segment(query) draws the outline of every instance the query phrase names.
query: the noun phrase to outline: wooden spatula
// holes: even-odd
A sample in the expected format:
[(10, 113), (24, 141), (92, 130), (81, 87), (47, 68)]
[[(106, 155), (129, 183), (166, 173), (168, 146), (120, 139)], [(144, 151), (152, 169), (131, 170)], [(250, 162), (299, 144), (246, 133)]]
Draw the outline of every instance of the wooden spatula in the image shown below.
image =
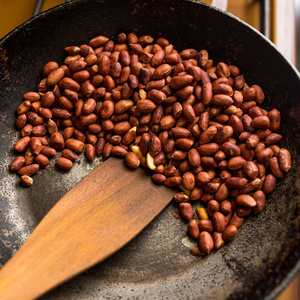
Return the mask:
[(77, 184), (50, 210), (18, 252), (10, 259), (0, 271), (0, 300), (17, 299), (33, 299), (38, 297), (55, 287), (107, 258), (121, 248), (140, 232), (170, 201), (174, 194), (174, 190), (162, 186), (158, 186), (153, 183), (148, 172), (141, 168), (132, 171), (127, 168), (121, 159), (111, 158), (99, 166)]

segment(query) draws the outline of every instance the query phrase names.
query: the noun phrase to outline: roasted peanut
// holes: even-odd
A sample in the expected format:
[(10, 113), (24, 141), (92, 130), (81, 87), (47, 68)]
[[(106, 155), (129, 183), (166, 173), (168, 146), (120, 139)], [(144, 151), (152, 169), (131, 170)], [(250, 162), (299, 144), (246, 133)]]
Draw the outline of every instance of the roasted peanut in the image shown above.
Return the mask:
[(225, 242), (229, 242), (233, 240), (235, 237), (237, 233), (237, 227), (234, 225), (228, 225), (224, 230), (222, 234), (222, 237)]
[[(21, 138), (13, 147), (18, 154), (24, 152), (24, 156), (19, 156), (10, 164), (11, 171), (20, 173), (22, 185), (31, 186), (33, 182), (30, 176), (36, 173), (40, 167), (49, 167), (49, 158), (57, 154), (56, 150), (62, 151), (62, 157), (56, 159), (57, 168), (68, 171), (83, 150), (89, 162), (94, 161), (96, 155), (107, 159), (111, 156), (123, 157), (127, 166), (132, 169), (142, 166), (153, 171), (152, 180), (157, 184), (163, 184), (167, 187), (182, 189), (173, 197), (178, 204), (181, 216), (189, 222), (188, 229), (190, 236), (198, 241), (198, 246), (192, 248), (191, 253), (197, 256), (210, 253), (213, 248), (218, 249), (234, 238), (245, 217), (262, 210), (268, 193), (275, 189), (276, 178), (281, 178), (291, 169), (292, 159), (288, 150), (279, 146), (283, 139), (281, 135), (275, 132), (280, 127), (281, 119), (280, 112), (274, 108), (270, 112), (258, 106), (264, 102), (265, 94), (259, 85), (248, 86), (238, 67), (221, 62), (215, 63), (206, 50), (184, 49), (179, 53), (167, 39), (159, 38), (155, 43), (151, 36), (120, 33), (117, 38), (117, 43), (100, 34), (87, 44), (65, 47), (67, 55), (62, 66), (53, 61), (45, 65), (42, 72), (44, 77), (38, 85), (37, 92), (28, 92), (23, 97), (23, 101), (17, 108), (16, 128), (21, 131)], [(198, 225), (190, 201), (199, 201), (207, 204), (207, 208), (196, 207), (196, 213), (200, 220)], [(50, 137), (50, 147), (46, 146), (48, 133)]]
[(194, 239), (198, 239), (200, 234), (200, 232), (198, 224), (196, 220), (194, 219), (190, 221), (188, 225), (188, 232), (190, 236)]
[(26, 151), (30, 144), (30, 139), (31, 141), (30, 137), (26, 136), (27, 137), (24, 137), (19, 140), (15, 143), (14, 148), (15, 151), (20, 153)]
[(210, 233), (206, 231), (202, 231), (199, 236), (199, 249), (205, 253), (208, 254), (211, 252), (214, 247), (214, 243), (212, 237)]
[(10, 169), (12, 172), (16, 172), (22, 168), (25, 162), (25, 158), (22, 156), (17, 156), (12, 162), (10, 165)]
[(180, 213), (184, 219), (188, 220), (189, 222), (192, 219), (193, 215), (193, 211), (192, 207), (190, 203), (180, 203), (179, 205), (179, 209)]
[(26, 175), (22, 175), (20, 178), (20, 180), (21, 184), (25, 187), (28, 187), (32, 186), (33, 182), (33, 180), (30, 176)]
[(272, 174), (268, 174), (265, 178), (263, 185), (263, 189), (262, 187), (264, 193), (267, 194), (268, 194), (274, 191), (277, 181), (275, 176)]
[(87, 159), (91, 162), (93, 162), (95, 158), (96, 154), (96, 152), (95, 147), (91, 144), (86, 144), (85, 149), (85, 155)]
[(214, 228), (217, 232), (223, 232), (225, 228), (226, 224), (226, 223), (224, 215), (220, 212), (215, 212), (212, 217)]
[(31, 176), (37, 173), (39, 169), (39, 165), (37, 164), (30, 164), (32, 165), (24, 166), (18, 170), (18, 174), (23, 175)]
[(55, 162), (56, 166), (60, 169), (66, 171), (70, 170), (73, 166), (73, 165), (72, 161), (64, 157), (59, 157), (61, 158), (57, 158)]
[(239, 195), (236, 199), (236, 203), (241, 206), (248, 208), (254, 207), (256, 206), (256, 202), (254, 198), (246, 194), (243, 194)]
[(278, 154), (279, 165), (281, 170), (285, 172), (288, 172), (291, 168), (291, 157), (290, 153), (287, 149), (281, 148)]
[(72, 150), (76, 153), (78, 153), (82, 152), (84, 147), (84, 143), (78, 140), (74, 139), (67, 139), (65, 143), (65, 147)]
[(49, 166), (49, 161), (48, 157), (43, 154), (39, 153), (41, 154), (38, 154), (35, 158), (35, 160), (40, 166), (45, 168), (45, 167)]
[(263, 208), (265, 204), (265, 201), (266, 197), (264, 192), (259, 190), (259, 191), (254, 192), (253, 197), (255, 199), (256, 203), (257, 203), (255, 207), (253, 207), (254, 214), (255, 213), (256, 213), (260, 212)]

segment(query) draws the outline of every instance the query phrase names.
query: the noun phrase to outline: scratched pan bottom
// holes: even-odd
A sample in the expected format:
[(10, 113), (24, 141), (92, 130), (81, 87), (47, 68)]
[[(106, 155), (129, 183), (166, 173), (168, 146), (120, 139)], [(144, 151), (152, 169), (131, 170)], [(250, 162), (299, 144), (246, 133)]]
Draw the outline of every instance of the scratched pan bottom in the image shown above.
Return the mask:
[(289, 149), (293, 157), (293, 169), (279, 182), (275, 192), (268, 196), (265, 208), (260, 214), (247, 218), (239, 230), (234, 241), (208, 256), (197, 258), (190, 255), (188, 250), (194, 243), (186, 236), (186, 223), (173, 217), (175, 206), (172, 202), (145, 230), (121, 250), (105, 261), (46, 295), (42, 299), (251, 299), (272, 299), (280, 292), (299, 269), (299, 202), (299, 143), (300, 87), (299, 74), (263, 36), (232, 16), (195, 1), (129, 1), (95, 1), (79, 0), (55, 8), (27, 22), (0, 41), (0, 173), (0, 263), (4, 264), (23, 243), (40, 220), (58, 200), (84, 176), (100, 163), (100, 158), (90, 165), (82, 156), (74, 168), (68, 173), (59, 172), (52, 167), (50, 172), (44, 170), (34, 177), (34, 185), (29, 189), (20, 187), (17, 176), (7, 170), (13, 156), (12, 147), (19, 137), (14, 128), (16, 106), (21, 102), (23, 93), (35, 90), (41, 76), (40, 71), (45, 63), (51, 60), (63, 61), (63, 48), (72, 44), (79, 45), (100, 34), (115, 38), (118, 33), (135, 31), (139, 35), (150, 34), (156, 38), (162, 36), (168, 38), (178, 50), (185, 48), (207, 49), (215, 61), (222, 61), (239, 66), (249, 84), (260, 84), (266, 93), (266, 100), (263, 107), (269, 110), (274, 106), (281, 111), (282, 128), (279, 133), (284, 136), (281, 145)]
[[(186, 223), (173, 217), (176, 206), (172, 203), (138, 236), (120, 251), (102, 263), (46, 295), (41, 299), (141, 299), (145, 298), (158, 299), (210, 299), (243, 298), (247, 296), (255, 298), (260, 291), (256, 284), (269, 278), (281, 259), (285, 260), (285, 250), (289, 249), (294, 230), (290, 219), (295, 209), (294, 204), (284, 201), (285, 190), (280, 189), (269, 199), (265, 209), (259, 215), (247, 219), (241, 227), (235, 240), (218, 251), (214, 251), (207, 257), (196, 258), (189, 254), (189, 248), (195, 243), (186, 236)], [(5, 231), (8, 249), (14, 250), (18, 248), (40, 220), (62, 195), (72, 187), (73, 183), (77, 181), (100, 162), (96, 161), (89, 167), (82, 156), (80, 164), (75, 166), (67, 175), (58, 171), (44, 172), (35, 176), (35, 183), (29, 190), (19, 187), (13, 175), (7, 176), (5, 180), (7, 187), (6, 191), (10, 193), (10, 203), (3, 215), (9, 219), (10, 231)], [(276, 277), (272, 284), (276, 285)], [(288, 184), (284, 180), (283, 185)]]

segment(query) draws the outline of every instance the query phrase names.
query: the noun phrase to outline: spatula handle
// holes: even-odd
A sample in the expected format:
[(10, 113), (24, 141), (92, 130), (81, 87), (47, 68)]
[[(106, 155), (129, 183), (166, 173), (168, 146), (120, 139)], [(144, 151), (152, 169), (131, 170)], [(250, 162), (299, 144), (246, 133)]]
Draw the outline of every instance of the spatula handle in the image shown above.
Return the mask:
[(148, 172), (140, 168), (134, 171), (128, 170), (124, 165), (124, 160), (112, 158), (95, 169), (67, 193), (49, 212), (33, 232), (30, 237), (16, 254), (0, 271), (0, 300), (34, 299), (60, 284), (102, 261), (117, 251), (134, 237), (167, 205), (174, 195), (174, 191), (166, 187), (154, 185), (151, 180)]

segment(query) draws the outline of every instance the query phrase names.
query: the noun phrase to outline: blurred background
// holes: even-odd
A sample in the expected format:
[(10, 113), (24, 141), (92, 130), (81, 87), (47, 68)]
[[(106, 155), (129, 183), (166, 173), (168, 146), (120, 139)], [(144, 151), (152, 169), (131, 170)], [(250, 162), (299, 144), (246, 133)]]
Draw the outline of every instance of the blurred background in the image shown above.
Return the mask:
[[(201, 1), (224, 9), (243, 20), (261, 32), (274, 43), (287, 59), (300, 70), (300, 51), (296, 50), (300, 48), (300, 0), (205, 0)], [(64, 0), (0, 0), (0, 39), (12, 30), (38, 13), (49, 9), (65, 2)], [(298, 274), (276, 300), (296, 300), (300, 299), (299, 292), (299, 276)]]
[[(238, 17), (266, 35), (271, 41), (275, 43), (284, 55), (294, 64), (299, 67), (300, 63), (300, 57), (296, 50), (299, 44), (300, 37), (297, 43), (297, 38), (296, 27), (300, 27), (300, 0), (211, 0), (202, 0), (208, 4), (214, 4), (220, 7), (227, 7), (227, 11)], [(65, 2), (65, 0), (0, 0), (0, 39), (16, 27), (30, 18), (39, 11), (43, 11)]]

